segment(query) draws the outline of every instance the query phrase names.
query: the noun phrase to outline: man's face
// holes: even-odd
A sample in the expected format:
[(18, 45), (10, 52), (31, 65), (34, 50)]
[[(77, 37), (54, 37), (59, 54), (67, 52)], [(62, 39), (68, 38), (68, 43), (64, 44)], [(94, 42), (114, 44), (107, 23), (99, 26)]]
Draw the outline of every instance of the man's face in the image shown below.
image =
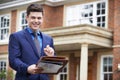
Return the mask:
[(43, 17), (42, 12), (30, 12), (30, 13), (26, 18), (28, 24), (31, 29), (35, 31), (39, 29), (39, 26), (40, 28), (43, 20)]

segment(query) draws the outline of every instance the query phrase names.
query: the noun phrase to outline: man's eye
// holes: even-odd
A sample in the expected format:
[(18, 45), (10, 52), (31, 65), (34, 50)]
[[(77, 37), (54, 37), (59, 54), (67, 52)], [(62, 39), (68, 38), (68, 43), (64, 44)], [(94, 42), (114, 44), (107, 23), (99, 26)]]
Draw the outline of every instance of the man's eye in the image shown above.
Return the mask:
[(41, 17), (38, 17), (38, 19), (41, 19)]
[(35, 17), (30, 17), (33, 19), (35, 19)]

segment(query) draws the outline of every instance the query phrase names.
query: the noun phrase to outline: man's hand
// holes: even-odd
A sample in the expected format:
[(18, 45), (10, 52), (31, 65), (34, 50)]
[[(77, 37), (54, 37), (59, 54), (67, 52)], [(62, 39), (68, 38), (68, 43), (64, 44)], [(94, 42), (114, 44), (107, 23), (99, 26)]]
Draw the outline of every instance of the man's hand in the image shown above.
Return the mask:
[(45, 49), (44, 47), (44, 51), (47, 56), (54, 56), (54, 49), (48, 45), (47, 45)]
[(31, 65), (27, 68), (27, 72), (31, 74), (36, 74), (40, 73), (43, 69), (42, 68), (38, 68), (34, 63), (33, 65)]

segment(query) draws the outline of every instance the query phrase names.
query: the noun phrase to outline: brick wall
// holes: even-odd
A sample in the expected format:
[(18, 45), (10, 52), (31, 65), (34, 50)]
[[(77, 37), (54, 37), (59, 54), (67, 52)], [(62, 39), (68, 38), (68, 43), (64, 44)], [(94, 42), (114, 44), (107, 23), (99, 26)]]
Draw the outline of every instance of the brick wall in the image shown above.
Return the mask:
[(114, 0), (109, 0), (108, 9), (108, 14), (109, 12), (108, 19), (108, 28), (112, 30), (114, 29), (113, 25), (114, 27), (114, 10), (115, 12), (114, 7)]
[(63, 25), (63, 6), (53, 7), (49, 7), (51, 6), (44, 5), (44, 13), (45, 11), (44, 15), (43, 26), (43, 28), (45, 28), (58, 27)]
[(16, 29), (17, 25), (16, 27), (17, 23), (16, 20), (17, 22), (17, 10), (12, 10), (11, 13), (11, 23), (10, 30), (11, 28), (10, 33), (12, 33), (16, 31)]
[(98, 52), (94, 52), (92, 57), (91, 62), (92, 63), (90, 69), (91, 67), (92, 73), (91, 78), (92, 76), (91, 80), (97, 80), (97, 61), (98, 63), (97, 58)]
[[(112, 6), (110, 5), (114, 4), (114, 7), (113, 7), (115, 11), (114, 12), (114, 31), (113, 44), (116, 45), (120, 45), (120, 0), (114, 0), (114, 2), (113, 0), (109, 6)], [(120, 72), (114, 72), (116, 69), (117, 71), (117, 66), (119, 62), (120, 64), (120, 47), (115, 47), (113, 48), (113, 52), (114, 58), (113, 59), (114, 63), (113, 61), (113, 80), (120, 80)], [(112, 0), (108, 0), (110, 1)], [(112, 11), (112, 10), (111, 9), (111, 11)], [(112, 18), (112, 15), (111, 16)], [(111, 21), (111, 23), (112, 23), (112, 22)]]
[(76, 80), (76, 74), (77, 62), (77, 58), (75, 58), (74, 53), (71, 53), (69, 59), (70, 59), (69, 62), (69, 66), (70, 64), (69, 69), (69, 80)]
[(8, 52), (8, 45), (0, 45), (0, 54), (3, 54)]

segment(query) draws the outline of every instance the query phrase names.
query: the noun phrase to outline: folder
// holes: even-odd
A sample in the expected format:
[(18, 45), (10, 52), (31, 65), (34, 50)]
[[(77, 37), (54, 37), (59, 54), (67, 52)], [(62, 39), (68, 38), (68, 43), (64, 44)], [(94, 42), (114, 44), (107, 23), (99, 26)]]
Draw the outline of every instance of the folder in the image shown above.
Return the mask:
[(52, 57), (46, 56), (44, 56), (40, 58), (36, 65), (37, 65), (37, 67), (44, 69), (39, 73), (52, 74), (58, 74), (60, 71), (61, 73), (61, 71), (65, 66), (68, 62), (68, 59), (65, 57), (60, 57), (56, 56)]

